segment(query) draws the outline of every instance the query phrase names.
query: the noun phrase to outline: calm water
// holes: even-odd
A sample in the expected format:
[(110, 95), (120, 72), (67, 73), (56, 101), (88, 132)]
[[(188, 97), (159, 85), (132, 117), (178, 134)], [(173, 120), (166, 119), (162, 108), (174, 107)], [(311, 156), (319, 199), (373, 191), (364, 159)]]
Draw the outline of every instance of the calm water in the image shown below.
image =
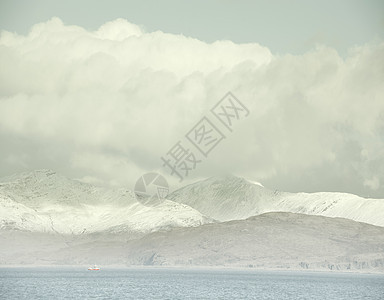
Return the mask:
[(28, 268), (0, 269), (0, 299), (339, 299), (384, 299), (384, 276), (376, 275), (302, 273), (220, 270), (145, 269), (104, 269), (100, 271), (89, 271), (81, 269), (61, 268)]

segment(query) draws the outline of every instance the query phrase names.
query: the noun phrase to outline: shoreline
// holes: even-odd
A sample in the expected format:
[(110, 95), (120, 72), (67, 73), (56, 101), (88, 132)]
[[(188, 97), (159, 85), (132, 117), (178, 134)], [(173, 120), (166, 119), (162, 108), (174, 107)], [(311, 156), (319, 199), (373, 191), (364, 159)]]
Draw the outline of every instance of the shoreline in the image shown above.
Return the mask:
[[(164, 270), (203, 271), (233, 271), (255, 273), (263, 272), (264, 273), (277, 273), (286, 274), (290, 273), (313, 274), (324, 274), (333, 275), (337, 274), (354, 275), (352, 274), (361, 275), (379, 275), (384, 276), (384, 271), (366, 270), (337, 270), (315, 269), (294, 269), (272, 268), (258, 268), (223, 266), (154, 266), (134, 265), (130, 266), (110, 265), (100, 265), (100, 271), (111, 270)], [(0, 265), (0, 269), (51, 269), (72, 269), (88, 271), (89, 265)]]

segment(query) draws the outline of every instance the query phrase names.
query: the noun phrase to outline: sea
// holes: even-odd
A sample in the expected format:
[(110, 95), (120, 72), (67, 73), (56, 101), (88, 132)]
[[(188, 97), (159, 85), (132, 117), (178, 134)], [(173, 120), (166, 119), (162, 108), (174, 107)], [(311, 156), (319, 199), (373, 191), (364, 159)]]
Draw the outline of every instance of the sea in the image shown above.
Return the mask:
[(301, 272), (218, 269), (143, 268), (128, 268), (124, 269), (108, 268), (103, 268), (99, 271), (89, 271), (85, 268), (54, 267), (34, 268), (0, 268), (0, 299), (126, 299), (296, 299), (349, 299), (384, 299), (384, 275), (347, 273)]

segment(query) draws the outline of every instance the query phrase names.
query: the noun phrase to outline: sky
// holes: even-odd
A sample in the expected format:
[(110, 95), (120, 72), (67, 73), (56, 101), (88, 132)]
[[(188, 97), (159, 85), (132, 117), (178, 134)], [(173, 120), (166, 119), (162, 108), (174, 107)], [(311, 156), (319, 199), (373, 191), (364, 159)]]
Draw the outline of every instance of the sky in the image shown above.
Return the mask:
[(274, 53), (287, 54), (285, 53), (300, 54), (311, 49), (319, 43), (334, 47), (343, 55), (347, 54), (347, 49), (355, 45), (361, 45), (384, 36), (384, 2), (380, 0), (341, 0), (335, 1), (293, 0), (289, 1), (277, 0), (264, 1), (252, 0), (207, 0), (187, 1), (181, 0), (166, 0), (162, 1), (144, 0), (139, 1), (125, 0), (98, 1), (88, 0), (77, 1), (39, 0), (34, 1), (22, 0), (0, 0), (0, 28), (21, 34), (27, 34), (31, 26), (37, 23), (46, 21), (54, 16), (59, 17), (66, 24), (77, 25), (89, 30), (96, 30), (103, 24), (117, 18), (123, 18), (132, 23), (142, 26), (148, 32), (160, 30), (167, 33), (180, 34), (198, 39), (209, 43), (218, 40), (230, 40), (236, 43), (258, 43), (269, 48)]
[[(70, 177), (98, 185), (133, 188), (136, 179), (145, 173), (153, 171), (162, 173), (173, 187), (211, 176), (233, 174), (257, 181), (272, 189), (295, 192), (333, 191), (354, 193), (365, 197), (384, 198), (384, 1), (161, 1), (4, 1), (0, 1), (0, 176), (37, 169), (51, 169)], [(223, 137), (206, 156), (185, 136), (195, 129), (204, 116)], [(173, 148), (180, 143), (196, 163), (181, 183), (162, 158), (168, 159)], [(244, 108), (229, 130), (211, 110), (230, 91), (237, 99), (234, 103)]]

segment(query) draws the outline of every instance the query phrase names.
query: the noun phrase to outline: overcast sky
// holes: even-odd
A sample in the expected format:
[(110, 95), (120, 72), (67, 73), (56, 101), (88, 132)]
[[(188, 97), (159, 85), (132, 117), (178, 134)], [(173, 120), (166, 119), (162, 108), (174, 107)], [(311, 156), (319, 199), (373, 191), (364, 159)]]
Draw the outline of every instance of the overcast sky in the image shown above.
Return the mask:
[[(70, 177), (97, 184), (132, 188), (138, 176), (150, 171), (160, 171), (176, 187), (176, 178), (171, 176), (161, 160), (179, 140), (201, 161), (183, 183), (214, 175), (231, 173), (261, 182), (269, 188), (287, 191), (340, 191), (384, 199), (384, 1), (185, 1), (0, 1), (0, 176), (42, 168), (52, 169)], [(205, 158), (184, 137), (204, 115), (209, 118), (225, 137)], [(209, 111), (229, 90), (249, 109), (249, 116), (239, 119), (230, 132)]]

